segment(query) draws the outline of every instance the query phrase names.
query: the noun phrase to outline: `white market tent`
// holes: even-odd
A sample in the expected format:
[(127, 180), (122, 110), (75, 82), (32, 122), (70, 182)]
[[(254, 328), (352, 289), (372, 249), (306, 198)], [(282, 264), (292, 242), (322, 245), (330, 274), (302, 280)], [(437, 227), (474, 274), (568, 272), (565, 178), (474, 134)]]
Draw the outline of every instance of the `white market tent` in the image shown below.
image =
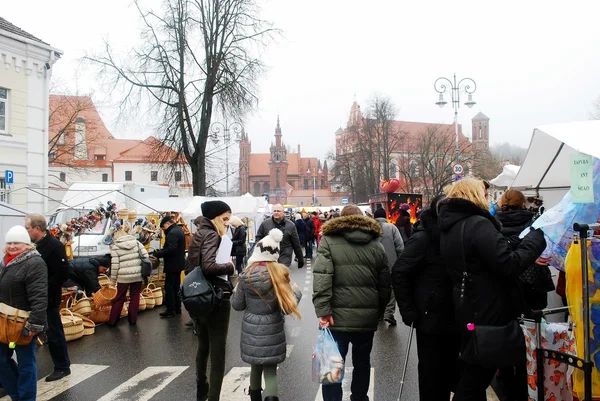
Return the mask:
[(571, 156), (578, 151), (600, 159), (600, 120), (590, 120), (574, 122), (545, 125), (535, 128), (525, 160), (516, 177), (510, 186), (518, 189), (525, 190), (529, 189), (534, 190), (543, 197), (546, 208), (551, 207), (558, 203), (570, 188), (571, 183), (569, 165)]
[(0, 201), (0, 253), (4, 248), (5, 244), (4, 239), (6, 232), (12, 227), (16, 225), (23, 225), (24, 227), (25, 222), (26, 212), (22, 211), (7, 203)]
[(519, 172), (520, 166), (512, 165), (509, 164), (503, 167), (503, 172), (493, 179), (489, 183), (497, 187), (509, 187), (512, 183)]

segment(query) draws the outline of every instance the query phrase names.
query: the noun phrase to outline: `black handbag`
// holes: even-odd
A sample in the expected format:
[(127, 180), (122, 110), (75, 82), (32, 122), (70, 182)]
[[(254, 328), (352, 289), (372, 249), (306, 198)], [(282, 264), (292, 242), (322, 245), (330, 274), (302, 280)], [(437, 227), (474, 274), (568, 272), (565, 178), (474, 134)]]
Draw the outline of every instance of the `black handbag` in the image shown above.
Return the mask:
[[(517, 365), (525, 362), (526, 358), (526, 348), (524, 335), (519, 323), (516, 319), (504, 326), (474, 325), (474, 330), (470, 331), (470, 336), (466, 345), (461, 354), (461, 359), (470, 364), (481, 366), (485, 368), (498, 368)], [(461, 310), (468, 296), (467, 289), (467, 284), (469, 276), (464, 249), (464, 230), (466, 222), (464, 220), (461, 229), (461, 237), (463, 241), (462, 251), (463, 273), (460, 295)]]
[(204, 275), (200, 266), (197, 266), (185, 277), (180, 289), (180, 296), (184, 306), (192, 318), (198, 318), (209, 315), (217, 309), (224, 294), (222, 289), (214, 286)]

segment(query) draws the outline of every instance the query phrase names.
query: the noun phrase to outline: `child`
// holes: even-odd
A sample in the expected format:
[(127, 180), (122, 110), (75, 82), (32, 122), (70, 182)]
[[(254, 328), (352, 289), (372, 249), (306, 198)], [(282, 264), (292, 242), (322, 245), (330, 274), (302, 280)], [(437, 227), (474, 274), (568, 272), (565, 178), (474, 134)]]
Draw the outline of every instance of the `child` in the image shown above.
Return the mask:
[(241, 274), (231, 302), (234, 309), (240, 311), (244, 310), (241, 339), (241, 359), (251, 365), (250, 384), (250, 392), (251, 401), (262, 401), (261, 388), (261, 380), (264, 373), (265, 386), (264, 401), (278, 401), (277, 365), (286, 359), (286, 338), (284, 328), (284, 314), (301, 317), (297, 305), (302, 295), (300, 289), (295, 285), (291, 285), (288, 267), (277, 263), (283, 233), (277, 229), (272, 229), (267, 236), (257, 243), (247, 266)]

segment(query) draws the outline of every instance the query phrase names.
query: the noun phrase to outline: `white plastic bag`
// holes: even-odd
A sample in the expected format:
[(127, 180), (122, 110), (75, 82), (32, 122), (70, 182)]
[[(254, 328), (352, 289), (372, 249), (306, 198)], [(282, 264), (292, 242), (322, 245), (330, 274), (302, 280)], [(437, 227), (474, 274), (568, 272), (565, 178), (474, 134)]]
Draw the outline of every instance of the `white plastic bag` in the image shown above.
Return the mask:
[(329, 329), (321, 329), (315, 345), (312, 357), (312, 378), (313, 382), (319, 383), (324, 385), (329, 384), (342, 383), (344, 375), (344, 361), (340, 353), (337, 345)]

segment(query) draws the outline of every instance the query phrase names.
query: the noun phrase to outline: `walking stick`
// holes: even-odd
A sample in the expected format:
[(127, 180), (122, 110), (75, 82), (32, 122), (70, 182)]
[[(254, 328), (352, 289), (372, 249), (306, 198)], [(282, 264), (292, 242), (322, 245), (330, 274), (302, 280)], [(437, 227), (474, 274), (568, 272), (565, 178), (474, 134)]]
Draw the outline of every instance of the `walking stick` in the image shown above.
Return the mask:
[(410, 351), (414, 329), (414, 323), (411, 323), (409, 336), (408, 343), (406, 348), (406, 352), (403, 371), (401, 380), (400, 385), (399, 395), (398, 396), (397, 401), (401, 401), (402, 392), (404, 387), (405, 379), (406, 374), (409, 360)]

